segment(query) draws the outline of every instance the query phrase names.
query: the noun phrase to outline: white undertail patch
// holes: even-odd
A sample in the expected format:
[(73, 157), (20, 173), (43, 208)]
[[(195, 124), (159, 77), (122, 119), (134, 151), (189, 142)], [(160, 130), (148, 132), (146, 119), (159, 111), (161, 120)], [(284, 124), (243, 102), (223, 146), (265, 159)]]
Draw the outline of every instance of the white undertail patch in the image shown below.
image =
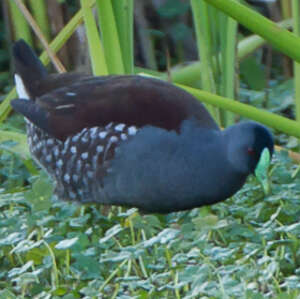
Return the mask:
[(30, 98), (28, 94), (28, 92), (27, 92), (22, 79), (21, 78), (18, 74), (15, 74), (14, 79), (15, 77), (16, 90), (19, 98), (24, 99), (25, 99), (29, 100)]

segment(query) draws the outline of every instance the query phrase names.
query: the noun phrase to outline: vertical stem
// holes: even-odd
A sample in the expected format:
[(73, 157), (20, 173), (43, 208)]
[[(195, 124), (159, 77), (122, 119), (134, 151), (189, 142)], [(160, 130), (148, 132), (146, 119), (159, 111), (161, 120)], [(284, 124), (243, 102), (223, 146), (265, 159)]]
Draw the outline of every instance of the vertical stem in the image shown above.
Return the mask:
[[(206, 91), (214, 93), (216, 92), (216, 88), (215, 83), (213, 77), (213, 73), (212, 58), (213, 54), (211, 48), (210, 29), (208, 15), (208, 8), (206, 3), (202, 0), (191, 0), (191, 4), (192, 8), (193, 18), (195, 26), (197, 42), (198, 51), (202, 65), (202, 73), (199, 68), (199, 74), (201, 77), (202, 84), (202, 88)], [(215, 111), (212, 107), (208, 107), (209, 110), (214, 117), (217, 118), (217, 115)]]
[[(296, 117), (296, 121), (300, 122), (300, 64), (295, 61), (294, 62), (294, 76), (295, 96)], [(300, 5), (299, 0), (294, 0), (292, 1), (292, 5), (293, 23), (294, 32), (298, 37), (300, 34)]]
[[(222, 95), (228, 98), (234, 99), (236, 94), (236, 80), (235, 71), (236, 67), (237, 47), (237, 22), (233, 19), (229, 17), (226, 17), (226, 42), (224, 54), (222, 58), (224, 68), (221, 76), (225, 79), (224, 84), (224, 92)], [(230, 125), (234, 123), (234, 115), (230, 112), (226, 111), (224, 115), (224, 125), (226, 126)]]
[(115, 18), (112, 6), (111, 0), (97, 0), (96, 3), (100, 22), (100, 26), (101, 34), (107, 66), (110, 74), (124, 74), (124, 70), (123, 63), (122, 54), (120, 46), (118, 33), (116, 25), (120, 20), (116, 19)]
[(87, 37), (92, 66), (93, 74), (96, 75), (107, 75), (108, 73), (107, 66), (102, 45), (96, 23), (91, 9), (89, 3), (91, 1), (85, 0), (80, 1), (81, 4)]
[(25, 40), (28, 44), (32, 46), (33, 43), (29, 25), (21, 12), (17, 6), (14, 0), (7, 0), (8, 5), (9, 3), (10, 9), (11, 18), (13, 25), (15, 37), (16, 40), (21, 38)]
[(134, 4), (134, 0), (112, 0), (112, 4), (116, 22), (120, 43), (125, 71), (125, 73), (130, 74), (134, 74), (134, 55), (133, 36)]
[(50, 28), (47, 12), (47, 8), (46, 3), (45, 1), (35, 0), (30, 0), (29, 2), (31, 10), (35, 20), (40, 28), (46, 40), (49, 41), (50, 39)]

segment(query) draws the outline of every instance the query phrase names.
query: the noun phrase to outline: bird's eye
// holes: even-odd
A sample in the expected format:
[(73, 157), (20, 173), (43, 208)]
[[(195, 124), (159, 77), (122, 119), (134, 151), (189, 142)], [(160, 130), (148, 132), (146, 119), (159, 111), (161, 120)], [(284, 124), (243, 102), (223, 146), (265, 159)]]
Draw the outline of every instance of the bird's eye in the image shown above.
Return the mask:
[(246, 149), (248, 150), (247, 151), (249, 155), (254, 155), (255, 153), (254, 149), (250, 147)]

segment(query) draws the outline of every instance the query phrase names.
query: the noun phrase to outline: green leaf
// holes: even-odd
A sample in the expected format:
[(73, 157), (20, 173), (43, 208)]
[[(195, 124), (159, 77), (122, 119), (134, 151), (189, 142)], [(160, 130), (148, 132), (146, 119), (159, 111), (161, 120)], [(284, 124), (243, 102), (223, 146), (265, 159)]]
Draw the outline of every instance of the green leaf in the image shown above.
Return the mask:
[(55, 247), (57, 249), (63, 250), (68, 249), (74, 245), (78, 240), (80, 238), (76, 237), (71, 239), (66, 239), (59, 242)]
[(260, 159), (255, 170), (255, 174), (258, 180), (261, 184), (266, 195), (267, 194), (270, 192), (270, 187), (268, 179), (268, 170), (270, 163), (270, 152), (266, 147), (261, 154)]

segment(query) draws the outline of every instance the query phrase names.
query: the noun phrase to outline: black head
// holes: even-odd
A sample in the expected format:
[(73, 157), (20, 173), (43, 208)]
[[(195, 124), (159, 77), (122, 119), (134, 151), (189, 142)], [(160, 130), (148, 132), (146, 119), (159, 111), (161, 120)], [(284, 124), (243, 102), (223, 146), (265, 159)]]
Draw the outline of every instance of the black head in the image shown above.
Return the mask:
[(236, 125), (232, 126), (228, 128), (224, 131), (225, 141), (227, 144), (227, 152), (228, 158), (233, 167), (238, 171), (242, 173), (247, 174), (254, 173), (256, 167), (259, 161), (262, 151), (266, 148), (269, 150), (271, 157), (274, 150), (274, 144), (273, 137), (269, 129), (266, 128), (266, 127), (255, 122), (243, 122)]

